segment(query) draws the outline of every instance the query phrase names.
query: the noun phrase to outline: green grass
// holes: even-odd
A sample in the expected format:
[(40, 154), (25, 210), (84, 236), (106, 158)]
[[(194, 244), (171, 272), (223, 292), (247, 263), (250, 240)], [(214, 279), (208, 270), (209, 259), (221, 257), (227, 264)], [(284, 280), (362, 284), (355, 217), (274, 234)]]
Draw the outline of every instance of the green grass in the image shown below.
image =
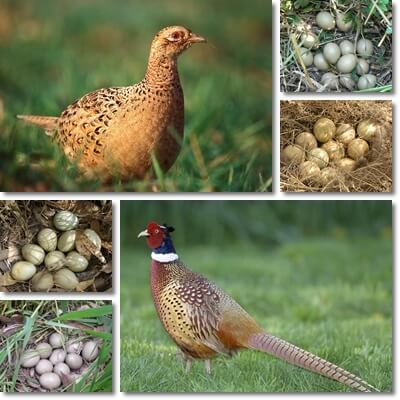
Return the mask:
[[(20, 0), (4, 0), (0, 6), (0, 20), (14, 20), (13, 24), (5, 24), (0, 34), (0, 99), (4, 104), (4, 115), (0, 116), (0, 188), (4, 191), (147, 191), (151, 190), (176, 191), (271, 191), (271, 137), (272, 121), (271, 42), (272, 10), (270, 4), (262, 0), (254, 0), (243, 8), (241, 0), (224, 0), (216, 2), (212, 0), (170, 0), (166, 8), (164, 0), (155, 0), (146, 2), (133, 0), (116, 3), (105, 0), (62, 0), (58, 1), (40, 0), (30, 3)], [(98, 181), (85, 181), (75, 167), (71, 166), (59, 149), (38, 129), (15, 119), (15, 114), (57, 115), (76, 99), (89, 92), (102, 87), (124, 86), (138, 82), (144, 76), (151, 39), (159, 29), (170, 24), (185, 25), (207, 38), (208, 44), (195, 46), (180, 57), (179, 68), (185, 95), (185, 137), (181, 154), (170, 172), (151, 181), (122, 183), (117, 180), (110, 186), (104, 186)]]
[(80, 380), (58, 389), (57, 391), (78, 393), (93, 392), (112, 392), (112, 305), (99, 301), (90, 302), (89, 309), (72, 311), (83, 305), (87, 306), (89, 302), (60, 300), (58, 301), (32, 300), (34, 301), (0, 301), (0, 315), (4, 318), (11, 318), (20, 315), (24, 317), (21, 329), (9, 322), (8, 330), (0, 331), (0, 389), (4, 392), (31, 392), (36, 390), (31, 388), (38, 387), (38, 380), (33, 376), (29, 379), (33, 386), (27, 386), (26, 370), (22, 372), (20, 357), (27, 348), (33, 348), (55, 331), (70, 337), (79, 335), (81, 339), (100, 338), (99, 355), (83, 372)]
[[(376, 237), (360, 238), (351, 241), (338, 239), (313, 239), (285, 244), (271, 251), (258, 247), (241, 246), (221, 247), (188, 247), (181, 249), (180, 256), (187, 265), (215, 282), (238, 301), (267, 331), (290, 341), (355, 373), (382, 391), (392, 391), (392, 248), (390, 238)], [(184, 372), (183, 364), (176, 358), (177, 349), (164, 331), (156, 315), (150, 294), (149, 281), (150, 251), (122, 247), (121, 253), (121, 390), (125, 392), (321, 392), (329, 391), (344, 392), (351, 390), (338, 383), (303, 370), (257, 351), (243, 351), (231, 359), (220, 357), (212, 362), (212, 375), (207, 377), (202, 363), (196, 362), (187, 376)]]

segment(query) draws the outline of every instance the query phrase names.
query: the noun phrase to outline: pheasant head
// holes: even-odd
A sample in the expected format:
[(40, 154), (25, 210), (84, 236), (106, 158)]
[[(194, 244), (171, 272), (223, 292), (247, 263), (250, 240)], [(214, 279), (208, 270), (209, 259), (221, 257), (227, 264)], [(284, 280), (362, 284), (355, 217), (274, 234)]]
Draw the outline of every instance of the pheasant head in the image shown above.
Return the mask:
[(177, 260), (179, 258), (175, 250), (170, 233), (174, 231), (174, 228), (165, 224), (161, 225), (155, 222), (150, 222), (145, 230), (139, 233), (138, 238), (142, 237), (146, 237), (147, 242), (148, 246), (152, 249), (152, 259), (161, 262), (169, 262)]
[(184, 51), (192, 46), (193, 44), (198, 43), (206, 42), (206, 39), (192, 32), (188, 29), (184, 27), (180, 26), (171, 26), (163, 29), (156, 35), (152, 43), (151, 51), (169, 58), (175, 58), (181, 54)]

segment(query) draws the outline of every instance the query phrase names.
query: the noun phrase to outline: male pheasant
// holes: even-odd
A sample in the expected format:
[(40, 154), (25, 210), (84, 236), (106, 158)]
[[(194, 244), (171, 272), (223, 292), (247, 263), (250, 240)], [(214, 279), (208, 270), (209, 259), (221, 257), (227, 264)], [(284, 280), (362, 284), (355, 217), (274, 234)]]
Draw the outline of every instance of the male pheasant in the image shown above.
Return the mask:
[(353, 374), (313, 354), (268, 333), (258, 325), (250, 315), (233, 299), (213, 283), (199, 274), (191, 271), (180, 261), (173, 244), (170, 234), (174, 229), (166, 225), (160, 225), (154, 222), (150, 222), (147, 227), (138, 237), (146, 237), (148, 245), (152, 249), (151, 278), (151, 288), (153, 298), (158, 315), (165, 329), (172, 339), (180, 349), (186, 362), (186, 371), (190, 369), (192, 359), (205, 359), (206, 372), (211, 373), (210, 359), (218, 354), (231, 355), (242, 349), (253, 349), (266, 352), (298, 366), (340, 382), (358, 391), (366, 392), (379, 391), (377, 389)]
[(181, 26), (172, 26), (162, 29), (155, 37), (151, 46), (147, 70), (144, 79), (133, 86), (105, 88), (89, 93), (73, 103), (58, 117), (23, 115), (16, 116), (25, 121), (39, 126), (55, 139), (70, 160), (77, 162), (84, 174), (90, 176), (96, 176), (105, 182), (116, 176), (124, 181), (133, 178), (142, 179), (151, 174), (153, 155), (163, 171), (167, 171), (174, 163), (179, 153), (184, 130), (184, 98), (178, 72), (177, 59), (182, 52), (196, 43), (205, 42), (204, 38)]

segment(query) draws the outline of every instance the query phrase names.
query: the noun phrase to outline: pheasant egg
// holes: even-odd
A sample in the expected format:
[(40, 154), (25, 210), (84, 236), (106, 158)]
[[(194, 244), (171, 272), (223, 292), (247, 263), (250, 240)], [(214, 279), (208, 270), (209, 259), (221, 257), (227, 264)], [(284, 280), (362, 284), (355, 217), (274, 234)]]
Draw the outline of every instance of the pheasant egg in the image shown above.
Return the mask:
[(331, 167), (325, 167), (321, 172), (320, 179), (323, 186), (331, 185), (335, 183), (335, 182), (338, 178), (338, 175), (337, 170)]
[(356, 138), (349, 143), (347, 150), (348, 156), (354, 160), (358, 160), (362, 158), (367, 154), (369, 150), (369, 146), (367, 142), (366, 141), (362, 139)]
[(40, 361), (40, 357), (39, 353), (35, 350), (28, 350), (23, 353), (23, 354), (21, 358), (21, 363), (22, 367), (26, 368), (30, 368), (36, 366), (36, 364)]
[(360, 39), (357, 44), (357, 52), (359, 56), (365, 58), (370, 57), (373, 53), (373, 45), (371, 41), (367, 39)]
[(355, 129), (349, 124), (339, 124), (336, 131), (336, 139), (341, 143), (346, 145), (352, 141), (355, 137), (356, 136)]
[(56, 374), (52, 372), (48, 372), (41, 375), (39, 379), (40, 385), (44, 388), (49, 390), (53, 390), (57, 388), (61, 385), (61, 381), (60, 377)]
[(360, 57), (357, 61), (357, 63), (356, 70), (358, 75), (364, 75), (368, 73), (369, 69), (369, 63), (365, 60), (361, 58)]
[(339, 45), (341, 52), (342, 55), (350, 54), (354, 54), (354, 43), (348, 40), (343, 40)]
[(343, 158), (345, 154), (344, 146), (340, 143), (333, 140), (331, 140), (323, 144), (321, 148), (327, 152), (329, 156), (329, 159), (333, 161)]
[(321, 84), (331, 89), (338, 89), (338, 85), (339, 81), (337, 75), (334, 74), (330, 72), (326, 72), (326, 73), (322, 75), (321, 80)]
[(52, 364), (55, 365), (59, 363), (64, 362), (66, 357), (66, 352), (62, 349), (55, 349), (51, 355), (49, 359)]
[(287, 145), (282, 151), (281, 158), (282, 162), (287, 164), (294, 163), (299, 164), (304, 158), (304, 150), (298, 146), (296, 145)]
[(299, 50), (303, 61), (305, 65), (307, 67), (312, 65), (313, 61), (313, 56), (311, 50), (303, 47), (302, 46)]
[(308, 132), (300, 132), (302, 133), (298, 134), (295, 140), (295, 143), (302, 148), (306, 150), (310, 150), (315, 148), (318, 147), (317, 141), (315, 137), (312, 133)]
[(99, 351), (97, 342), (93, 341), (89, 341), (85, 343), (85, 344), (82, 351), (82, 356), (86, 361), (90, 362), (96, 359)]
[(318, 165), (319, 168), (324, 168), (328, 165), (329, 161), (329, 156), (327, 152), (323, 149), (321, 148), (318, 148), (311, 150), (308, 155), (308, 160), (313, 162)]
[(357, 133), (359, 137), (359, 138), (363, 139), (367, 141), (371, 141), (374, 137), (379, 129), (377, 125), (374, 121), (370, 120), (363, 120), (358, 124), (357, 129)]
[(51, 334), (49, 338), (49, 342), (53, 349), (54, 348), (61, 348), (64, 344), (64, 337), (60, 334), (56, 332), (55, 332)]
[(315, 162), (311, 161), (306, 161), (302, 163), (301, 163), (299, 167), (299, 171), (300, 177), (303, 181), (310, 180), (310, 178), (314, 178), (319, 176), (321, 171), (319, 167)]
[(42, 342), (44, 343), (39, 343), (36, 347), (36, 351), (39, 353), (40, 357), (40, 358), (44, 359), (49, 358), (52, 352), (52, 348), (50, 344), (48, 343)]
[(39, 361), (35, 368), (35, 371), (40, 375), (41, 375), (48, 372), (52, 372), (53, 370), (53, 365), (50, 361), (46, 359), (43, 359)]
[(339, 58), (339, 59), (336, 66), (338, 71), (341, 73), (349, 73), (356, 67), (357, 59), (355, 55), (353, 54), (346, 54)]
[(377, 80), (375, 75), (369, 74), (365, 74), (360, 77), (358, 83), (358, 88), (361, 90), (373, 88), (376, 86), (376, 82)]
[(340, 160), (339, 159), (336, 163), (336, 166), (341, 170), (347, 172), (351, 172), (355, 170), (357, 162), (350, 158), (344, 158)]
[(328, 71), (330, 67), (323, 54), (322, 53), (318, 53), (314, 55), (314, 58), (313, 62), (316, 68), (321, 71)]
[(316, 18), (316, 22), (319, 27), (325, 30), (329, 31), (334, 29), (335, 25), (335, 20), (332, 15), (328, 12), (324, 11), (322, 11), (317, 14)]
[(60, 376), (64, 375), (68, 375), (71, 371), (68, 365), (64, 363), (59, 363), (54, 366), (53, 372)]
[(313, 130), (314, 134), (319, 142), (325, 143), (331, 139), (335, 136), (336, 129), (335, 125), (333, 121), (325, 117), (323, 118), (318, 119), (314, 125)]
[(311, 32), (306, 32), (308, 33), (303, 33), (301, 36), (302, 45), (306, 48), (310, 49), (317, 46), (318, 42), (318, 38), (315, 34)]
[(329, 43), (324, 46), (323, 50), (323, 54), (325, 58), (329, 63), (334, 64), (337, 62), (341, 55), (341, 52), (339, 46), (335, 43)]
[(344, 74), (339, 77), (339, 81), (342, 86), (346, 88), (350, 91), (353, 91), (356, 83), (354, 81), (351, 75), (352, 74)]
[(15, 280), (20, 281), (26, 281), (30, 279), (36, 272), (36, 266), (33, 264), (27, 261), (17, 261), (13, 266), (11, 270), (11, 275)]
[(353, 25), (353, 23), (349, 15), (338, 12), (337, 11), (336, 20), (336, 24), (338, 29), (343, 32), (347, 32), (351, 30)]
[(68, 353), (66, 357), (65, 362), (72, 370), (77, 369), (78, 369), (82, 366), (83, 362), (82, 357), (74, 353)]

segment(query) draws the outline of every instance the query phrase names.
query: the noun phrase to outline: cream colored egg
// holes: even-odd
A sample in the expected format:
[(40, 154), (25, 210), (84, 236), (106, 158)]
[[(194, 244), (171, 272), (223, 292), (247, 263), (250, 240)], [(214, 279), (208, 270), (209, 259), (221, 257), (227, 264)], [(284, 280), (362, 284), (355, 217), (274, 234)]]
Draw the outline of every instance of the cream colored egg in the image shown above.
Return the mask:
[(338, 179), (338, 171), (334, 168), (330, 167), (326, 167), (321, 171), (320, 180), (322, 186), (326, 187), (330, 187), (337, 183)]
[(356, 138), (349, 143), (347, 150), (348, 156), (354, 160), (358, 160), (366, 156), (369, 150), (369, 147), (368, 142), (362, 139)]
[(68, 253), (65, 264), (70, 270), (76, 273), (81, 272), (86, 270), (88, 266), (88, 260), (83, 256), (77, 252), (75, 251), (71, 251), (73, 252)]
[(328, 71), (330, 67), (329, 64), (322, 53), (321, 52), (314, 54), (314, 58), (313, 62), (316, 68), (321, 71)]
[(345, 74), (349, 73), (355, 68), (357, 63), (357, 59), (355, 55), (353, 54), (347, 54), (340, 57), (336, 65), (337, 70), (341, 73)]
[(307, 150), (305, 151), (311, 150), (319, 146), (315, 137), (312, 133), (308, 132), (301, 132), (296, 136), (295, 143), (303, 149)]
[(310, 181), (317, 178), (320, 174), (320, 168), (315, 162), (311, 161), (306, 161), (302, 163), (301, 163), (299, 167), (299, 172), (300, 178), (303, 182)]
[(50, 290), (54, 285), (53, 277), (51, 273), (45, 270), (37, 273), (33, 276), (31, 282), (33, 291), (37, 292), (46, 291)]
[(98, 343), (94, 341), (89, 341), (85, 343), (85, 344), (82, 351), (82, 356), (85, 360), (89, 362), (94, 361), (97, 357), (99, 352)]
[(354, 49), (355, 51), (354, 44), (354, 43), (348, 40), (342, 40), (344, 41), (340, 42), (339, 46), (342, 55), (350, 54), (354, 54)]
[(55, 349), (60, 348), (64, 346), (65, 340), (64, 336), (58, 333), (59, 332), (55, 332), (50, 335), (49, 340), (50, 345)]
[(78, 286), (79, 282), (79, 281), (74, 272), (66, 268), (65, 268), (58, 270), (54, 275), (54, 281), (56, 285), (57, 286), (64, 289), (69, 290), (73, 290)]
[(323, 49), (323, 54), (326, 60), (331, 64), (335, 64), (341, 56), (341, 52), (339, 46), (335, 43), (331, 42), (326, 44)]
[(15, 280), (20, 281), (26, 281), (32, 278), (36, 272), (36, 266), (30, 262), (26, 261), (18, 261), (12, 266), (11, 271), (11, 275)]
[(38, 232), (37, 240), (38, 244), (47, 252), (56, 250), (57, 242), (57, 234), (53, 229), (47, 228), (45, 228)]
[(76, 235), (76, 230), (70, 230), (63, 233), (58, 240), (57, 246), (60, 251), (64, 252), (68, 252), (74, 249), (75, 245)]
[(61, 252), (56, 250), (48, 253), (45, 258), (45, 264), (46, 268), (50, 271), (55, 271), (61, 269), (65, 264), (65, 257), (64, 253)]
[(50, 361), (46, 359), (43, 359), (39, 361), (35, 367), (35, 371), (40, 375), (44, 374), (45, 373), (52, 372), (53, 370), (53, 365)]
[(370, 67), (368, 61), (362, 58), (359, 58), (357, 61), (356, 71), (358, 75), (364, 75), (368, 73)]
[(355, 170), (356, 168), (357, 162), (350, 158), (344, 158), (342, 159), (337, 161), (335, 165), (341, 170), (349, 173)]
[(357, 126), (357, 133), (358, 137), (365, 140), (369, 142), (373, 140), (379, 129), (379, 125), (372, 120), (368, 119), (360, 122)]
[(313, 55), (310, 49), (304, 48), (305, 47), (301, 47), (299, 50), (301, 55), (301, 57), (306, 67), (313, 65)]
[(306, 48), (311, 49), (317, 46), (319, 41), (317, 35), (311, 32), (306, 32), (302, 34), (301, 37), (302, 46)]
[(336, 25), (338, 29), (339, 30), (343, 32), (348, 32), (352, 29), (353, 25), (353, 23), (350, 15), (345, 13), (337, 12), (336, 17)]
[(377, 80), (375, 75), (369, 74), (365, 74), (360, 77), (358, 83), (358, 87), (361, 91), (362, 90), (373, 88), (376, 86), (376, 82)]
[(323, 117), (323, 118), (318, 119), (314, 125), (313, 130), (313, 132), (318, 141), (324, 143), (332, 139), (335, 135), (336, 129), (335, 125), (333, 121), (327, 118)]
[(357, 52), (360, 57), (366, 58), (370, 57), (373, 53), (373, 44), (370, 40), (366, 39), (360, 39), (357, 43)]
[(344, 157), (345, 155), (345, 150), (343, 144), (339, 142), (332, 140), (329, 141), (323, 144), (321, 148), (327, 152), (331, 161), (335, 161), (340, 159)]
[(321, 169), (326, 167), (328, 165), (329, 161), (329, 156), (327, 152), (323, 149), (321, 148), (317, 148), (310, 151), (309, 150), (308, 156), (308, 160), (313, 162), (318, 165)]
[(43, 248), (37, 245), (33, 244), (27, 244), (22, 247), (22, 248), (21, 252), (23, 257), (26, 261), (30, 262), (35, 265), (39, 265), (43, 262), (45, 255)]
[(53, 350), (53, 351), (49, 359), (52, 364), (55, 365), (57, 364), (65, 361), (66, 355), (67, 354), (62, 348), (58, 349)]
[(78, 218), (76, 215), (69, 211), (61, 211), (56, 213), (53, 219), (53, 223), (56, 228), (61, 231), (66, 231), (71, 230), (76, 228), (79, 222)]
[(305, 156), (304, 150), (300, 147), (296, 145), (287, 145), (282, 151), (281, 155), (281, 159), (283, 163), (289, 164), (293, 163), (296, 164), (300, 164), (303, 160)]
[(317, 14), (316, 18), (316, 22), (319, 27), (325, 30), (329, 31), (334, 29), (335, 27), (335, 20), (333, 16), (328, 12), (324, 11), (322, 11)]
[(355, 129), (349, 124), (341, 123), (343, 124), (339, 124), (336, 130), (336, 139), (341, 143), (345, 145), (348, 145), (354, 138), (355, 140), (356, 134)]

